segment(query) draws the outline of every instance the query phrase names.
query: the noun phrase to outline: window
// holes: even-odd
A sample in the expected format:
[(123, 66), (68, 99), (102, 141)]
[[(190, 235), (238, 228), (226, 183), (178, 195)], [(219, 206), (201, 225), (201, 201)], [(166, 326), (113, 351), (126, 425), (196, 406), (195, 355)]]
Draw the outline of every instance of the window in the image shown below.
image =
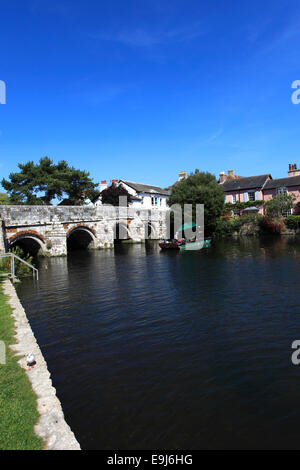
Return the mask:
[(282, 211), (282, 215), (283, 217), (287, 217), (291, 215), (292, 215), (292, 209), (287, 210), (289, 211)]
[(154, 205), (154, 197), (152, 195), (151, 200), (151, 204)]
[(278, 188), (277, 189), (277, 194), (287, 194), (288, 192), (288, 191), (286, 187), (280, 187)]
[(235, 204), (236, 202), (236, 197), (235, 193), (232, 197), (232, 203)]
[(155, 206), (157, 206), (158, 199), (159, 198), (155, 197)]
[(255, 201), (255, 192), (248, 192), (248, 197), (249, 199), (247, 200), (251, 201)]

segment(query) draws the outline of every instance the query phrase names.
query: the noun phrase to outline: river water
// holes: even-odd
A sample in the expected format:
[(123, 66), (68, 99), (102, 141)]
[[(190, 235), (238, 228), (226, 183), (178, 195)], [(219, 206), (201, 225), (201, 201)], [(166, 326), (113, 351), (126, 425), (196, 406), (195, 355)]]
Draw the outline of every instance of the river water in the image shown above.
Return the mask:
[(84, 449), (298, 449), (300, 445), (300, 366), (291, 364), (292, 342), (300, 337), (300, 241), (288, 241), (282, 237), (269, 240), (220, 241), (210, 248), (184, 254), (160, 252), (158, 244), (119, 245), (113, 250), (72, 252), (67, 258), (40, 259), (40, 281), (34, 283), (30, 277), (17, 286), (17, 290), (47, 363), (68, 423)]

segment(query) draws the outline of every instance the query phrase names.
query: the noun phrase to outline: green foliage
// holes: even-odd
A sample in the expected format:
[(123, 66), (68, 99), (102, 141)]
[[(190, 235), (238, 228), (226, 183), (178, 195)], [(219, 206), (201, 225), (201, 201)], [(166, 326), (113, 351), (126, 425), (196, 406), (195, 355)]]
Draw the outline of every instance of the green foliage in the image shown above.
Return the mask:
[(218, 222), (223, 210), (224, 202), (224, 193), (222, 188), (218, 183), (214, 175), (196, 170), (195, 173), (190, 174), (189, 177), (179, 182), (173, 186), (171, 194), (168, 201), (168, 205), (179, 204), (183, 210), (184, 204), (192, 204), (194, 209), (193, 216), (195, 215), (196, 204), (204, 204), (204, 212), (205, 234), (210, 235), (214, 232), (219, 222)]
[(6, 364), (0, 367), (0, 450), (37, 450), (42, 449), (43, 444), (34, 431), (34, 427), (38, 420), (39, 416), (37, 410), (36, 398), (28, 378), (24, 370), (18, 364), (18, 358), (8, 345), (15, 343), (15, 331), (11, 308), (7, 303), (7, 299), (3, 293), (2, 287), (0, 282), (0, 337), (6, 346)]
[(119, 206), (119, 197), (123, 196), (127, 197), (127, 207), (131, 201), (131, 196), (125, 188), (121, 185), (117, 185), (113, 183), (113, 184), (101, 192), (102, 203), (105, 204), (109, 204), (115, 206)]
[(287, 228), (296, 230), (300, 229), (300, 216), (292, 215), (290, 216), (289, 216), (285, 219), (285, 223), (287, 227)]
[[(15, 259), (15, 275), (19, 278), (28, 276), (32, 274), (32, 269), (20, 261)], [(14, 248), (9, 250), (9, 252), (14, 254), (25, 261), (34, 266), (33, 257), (25, 253), (18, 245)], [(0, 272), (5, 273), (11, 273), (11, 257), (6, 257), (0, 260)]]
[(8, 195), (9, 194), (4, 193), (0, 193), (0, 205), (7, 205), (11, 204), (11, 201)]
[(247, 235), (255, 234), (258, 230), (260, 222), (262, 216), (258, 214), (253, 214), (249, 215), (245, 215), (234, 217), (229, 218), (223, 217), (219, 219), (214, 234), (214, 236), (218, 237), (222, 237), (231, 236), (235, 233), (242, 233), (247, 225)]
[(239, 232), (240, 229), (242, 224), (241, 219), (240, 217), (233, 217), (229, 219), (224, 218), (220, 218), (217, 222), (216, 227), (214, 232), (214, 236), (219, 237), (223, 237), (232, 236), (234, 232)]
[(287, 213), (293, 208), (295, 199), (296, 199), (294, 195), (290, 195), (283, 193), (284, 194), (279, 194), (265, 203), (266, 215), (270, 217), (280, 217)]
[(31, 161), (24, 164), (17, 165), (21, 171), (17, 173), (12, 173), (8, 176), (10, 181), (3, 179), (1, 183), (4, 188), (10, 194), (11, 203), (16, 204), (28, 204), (32, 205), (43, 204), (50, 204), (54, 198), (61, 200), (65, 194), (72, 199), (79, 199), (83, 192), (92, 199), (95, 195), (95, 190), (96, 184), (92, 182), (88, 172), (82, 171), (69, 166), (66, 161), (62, 160), (56, 164), (48, 157), (40, 158), (39, 164), (35, 164)]
[(255, 200), (257, 201), (252, 201), (242, 202), (238, 201), (234, 204), (229, 202), (224, 204), (224, 208), (223, 212), (226, 216), (226, 214), (231, 214), (232, 211), (241, 211), (249, 207), (251, 207), (255, 206), (259, 208), (263, 206), (265, 201), (261, 200)]

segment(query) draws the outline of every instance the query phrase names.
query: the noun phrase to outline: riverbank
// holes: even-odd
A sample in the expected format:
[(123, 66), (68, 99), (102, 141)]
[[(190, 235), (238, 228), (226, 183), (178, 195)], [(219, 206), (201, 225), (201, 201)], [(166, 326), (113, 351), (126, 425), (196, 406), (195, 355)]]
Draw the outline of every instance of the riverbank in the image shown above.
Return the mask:
[[(0, 396), (0, 414), (1, 418), (0, 449), (30, 449), (35, 450), (39, 449), (54, 450), (79, 450), (80, 446), (71, 430), (65, 421), (61, 405), (56, 395), (56, 391), (53, 387), (46, 363), (34, 336), (24, 310), (20, 302), (13, 286), (9, 280), (1, 282), (0, 302), (1, 334), (0, 339), (6, 343), (6, 365), (1, 365), (0, 374), (1, 387)], [(26, 355), (33, 352), (37, 361), (34, 368), (29, 371), (26, 362)]]
[(8, 346), (16, 343), (14, 321), (12, 315), (12, 310), (8, 303), (8, 298), (3, 292), (4, 282), (0, 282), (0, 339), (5, 343), (6, 349), (6, 364), (0, 364), (0, 381), (1, 385), (0, 392), (0, 450), (25, 450), (30, 449), (37, 450), (42, 449), (43, 445), (41, 438), (36, 436), (34, 429), (39, 417), (37, 410), (36, 398), (25, 372), (19, 365), (17, 356)]

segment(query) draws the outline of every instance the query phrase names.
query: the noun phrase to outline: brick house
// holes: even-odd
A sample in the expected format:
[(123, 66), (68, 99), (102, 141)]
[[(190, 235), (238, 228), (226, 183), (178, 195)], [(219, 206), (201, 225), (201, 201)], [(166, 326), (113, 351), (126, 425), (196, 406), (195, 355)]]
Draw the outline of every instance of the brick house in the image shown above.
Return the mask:
[[(267, 174), (247, 177), (243, 177), (235, 175), (233, 170), (229, 170), (227, 176), (224, 171), (220, 173), (219, 185), (222, 185), (225, 195), (225, 203), (229, 202), (233, 204), (237, 202), (244, 202), (253, 201), (253, 206), (255, 206), (255, 200), (261, 200), (268, 201), (280, 193), (284, 193), (295, 196), (295, 205), (291, 213), (296, 214), (300, 214), (300, 169), (298, 169), (296, 164), (289, 164), (288, 177), (273, 179), (271, 174)], [(259, 208), (259, 212), (263, 214), (263, 207)]]

